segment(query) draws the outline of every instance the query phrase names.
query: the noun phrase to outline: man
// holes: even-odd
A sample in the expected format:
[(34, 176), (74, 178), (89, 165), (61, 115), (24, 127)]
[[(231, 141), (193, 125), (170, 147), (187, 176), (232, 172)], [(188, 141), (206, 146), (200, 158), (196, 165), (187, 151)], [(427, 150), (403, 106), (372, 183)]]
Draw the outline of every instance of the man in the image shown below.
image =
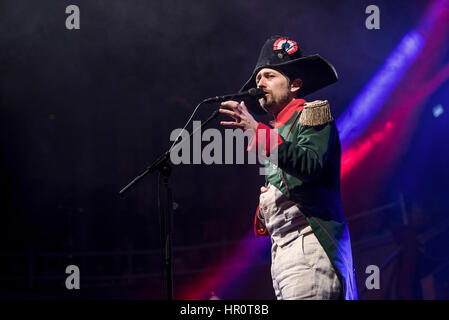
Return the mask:
[[(260, 108), (233, 101), (223, 102), (220, 112), (231, 117), (235, 121), (221, 121), (223, 126), (251, 130), (254, 134), (249, 144), (248, 151), (255, 152), (262, 150), (264, 157), (277, 153), (276, 164), (266, 161), (265, 166), (268, 170), (265, 186), (261, 188), (260, 202), (256, 212), (255, 223), (255, 235), (270, 235), (272, 244), (272, 263), (271, 270), (273, 285), (277, 299), (358, 299), (349, 233), (342, 209), (340, 193), (340, 173), (341, 151), (338, 133), (327, 101), (306, 102), (302, 97), (337, 81), (336, 71), (329, 63), (318, 55), (303, 56), (297, 43), (286, 37), (274, 36), (267, 40), (263, 46), (254, 72), (241, 91), (247, 90), (254, 86), (262, 88), (266, 94), (259, 100)], [(254, 113), (267, 112), (274, 116), (273, 128), (256, 121), (249, 110)]]

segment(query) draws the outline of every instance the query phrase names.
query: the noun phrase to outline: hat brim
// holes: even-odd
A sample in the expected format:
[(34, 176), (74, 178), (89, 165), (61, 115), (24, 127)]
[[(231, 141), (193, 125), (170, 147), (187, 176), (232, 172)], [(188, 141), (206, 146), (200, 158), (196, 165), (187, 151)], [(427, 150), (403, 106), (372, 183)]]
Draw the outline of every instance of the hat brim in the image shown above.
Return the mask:
[[(278, 69), (294, 79), (299, 77), (303, 82), (302, 86), (297, 95), (299, 97), (303, 97), (329, 85), (336, 82), (339, 79), (337, 73), (334, 67), (327, 61), (319, 55), (316, 54), (277, 64), (272, 64), (259, 66), (254, 70), (252, 75), (240, 90), (242, 92), (250, 89), (256, 86), (256, 76), (259, 71), (264, 68), (269, 68)], [(263, 114), (266, 112), (259, 105), (258, 101), (249, 100), (245, 102), (250, 111), (256, 114)]]

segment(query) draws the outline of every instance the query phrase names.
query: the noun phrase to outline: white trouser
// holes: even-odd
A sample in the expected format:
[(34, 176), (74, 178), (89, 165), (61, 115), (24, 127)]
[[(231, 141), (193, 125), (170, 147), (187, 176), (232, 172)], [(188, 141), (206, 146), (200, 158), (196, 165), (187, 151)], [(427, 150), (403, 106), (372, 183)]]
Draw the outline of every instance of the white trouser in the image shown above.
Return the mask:
[(301, 229), (297, 238), (283, 247), (279, 246), (274, 241), (272, 244), (272, 259), (271, 272), (275, 293), (278, 300), (299, 300), (303, 299), (312, 300), (331, 300), (340, 298), (341, 290), (340, 282), (334, 269), (327, 255), (314, 234), (310, 226)]
[(289, 200), (276, 188), (270, 184), (267, 192), (260, 194), (260, 208), (261, 216), (271, 236), (272, 248), (272, 263), (271, 270), (273, 285), (277, 299), (281, 300), (290, 299), (340, 299), (341, 285), (334, 268), (297, 204)]

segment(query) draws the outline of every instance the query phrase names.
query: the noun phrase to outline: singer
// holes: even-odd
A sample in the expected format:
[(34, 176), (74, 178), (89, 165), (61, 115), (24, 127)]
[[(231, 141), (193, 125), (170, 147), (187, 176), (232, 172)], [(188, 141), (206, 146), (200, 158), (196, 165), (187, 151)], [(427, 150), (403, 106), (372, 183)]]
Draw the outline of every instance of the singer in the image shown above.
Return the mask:
[[(276, 297), (281, 300), (318, 299), (342, 299), (353, 300), (358, 298), (354, 271), (351, 245), (348, 227), (342, 209), (340, 191), (341, 150), (338, 132), (327, 101), (319, 100), (307, 103), (303, 97), (337, 81), (337, 75), (333, 66), (319, 55), (303, 56), (297, 42), (285, 37), (273, 36), (265, 42), (252, 75), (240, 91), (244, 91), (256, 86), (266, 93), (259, 101), (260, 106), (234, 101), (224, 101), (220, 112), (231, 117), (234, 121), (222, 121), (221, 125), (255, 132), (248, 146), (249, 153), (262, 149), (265, 154), (278, 152), (277, 166), (266, 161), (267, 174), (265, 186), (261, 187), (259, 203), (255, 217), (255, 232), (257, 236), (271, 235), (271, 274)], [(275, 118), (270, 123), (271, 127), (255, 120), (252, 114), (262, 112), (270, 113)], [(259, 135), (260, 130), (265, 130), (266, 134)]]

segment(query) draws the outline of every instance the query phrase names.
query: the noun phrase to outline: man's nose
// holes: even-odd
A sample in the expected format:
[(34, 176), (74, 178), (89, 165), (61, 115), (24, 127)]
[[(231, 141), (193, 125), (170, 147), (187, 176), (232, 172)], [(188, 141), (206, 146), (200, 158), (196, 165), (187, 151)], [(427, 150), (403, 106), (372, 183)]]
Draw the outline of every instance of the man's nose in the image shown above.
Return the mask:
[(265, 78), (262, 78), (256, 83), (258, 88), (265, 88), (266, 86), (264, 79)]

